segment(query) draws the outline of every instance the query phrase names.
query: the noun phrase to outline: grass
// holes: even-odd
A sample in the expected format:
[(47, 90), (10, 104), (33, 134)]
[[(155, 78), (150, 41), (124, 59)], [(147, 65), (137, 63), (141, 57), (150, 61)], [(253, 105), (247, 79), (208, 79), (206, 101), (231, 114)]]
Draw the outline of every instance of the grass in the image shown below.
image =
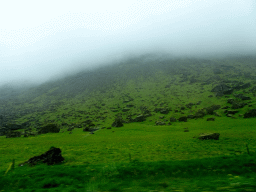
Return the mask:
[[(204, 119), (193, 120), (183, 123), (175, 123), (169, 126), (156, 126), (137, 123), (128, 124), (121, 128), (101, 129), (91, 136), (79, 129), (73, 130), (73, 134), (65, 133), (40, 135), (36, 137), (22, 138), (8, 138), (0, 137), (1, 154), (0, 158), (2, 181), (5, 185), (1, 190), (14, 191), (24, 189), (24, 191), (127, 191), (140, 191), (152, 189), (168, 191), (174, 190), (193, 191), (190, 186), (194, 186), (196, 191), (200, 191), (200, 187), (205, 188), (209, 186), (211, 191), (216, 191), (218, 186), (238, 188), (249, 179), (248, 189), (255, 187), (252, 181), (255, 176), (255, 166), (248, 167), (242, 166), (247, 163), (255, 163), (256, 141), (251, 137), (255, 132), (255, 119), (229, 119), (225, 117), (219, 117), (213, 122), (209, 122)], [(48, 166), (20, 167), (16, 166), (33, 156), (39, 155), (49, 149), (51, 146), (60, 147), (65, 161), (62, 165)], [(202, 132), (220, 132), (220, 140), (201, 141), (193, 137)], [(14, 158), (16, 162), (15, 170), (2, 177)], [(230, 179), (239, 180), (238, 185), (231, 186)], [(183, 127), (188, 127), (191, 132), (183, 132)], [(246, 144), (248, 144), (251, 156), (247, 154)], [(198, 182), (203, 178), (205, 182)], [(223, 187), (218, 191), (225, 191)], [(217, 184), (212, 181), (216, 180)]]
[(6, 176), (1, 178), (0, 186), (0, 190), (5, 191), (95, 191), (149, 191), (147, 190), (166, 191), (198, 191), (202, 190), (217, 191), (228, 191), (232, 189), (234, 191), (252, 191), (256, 186), (256, 160), (255, 162), (256, 152), (252, 155), (226, 156), (211, 158), (177, 161), (168, 161), (142, 162), (135, 160), (128, 163), (115, 163), (92, 165), (69, 166), (61, 165), (48, 166), (42, 165), (31, 167), (26, 166), (17, 168)]

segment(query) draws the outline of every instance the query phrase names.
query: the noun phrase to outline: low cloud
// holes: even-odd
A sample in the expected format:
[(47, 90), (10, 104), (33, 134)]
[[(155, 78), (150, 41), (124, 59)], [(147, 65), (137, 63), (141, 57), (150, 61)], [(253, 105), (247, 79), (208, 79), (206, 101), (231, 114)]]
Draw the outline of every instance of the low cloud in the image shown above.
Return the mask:
[(56, 0), (54, 5), (48, 1), (39, 6), (31, 1), (24, 1), (16, 11), (10, 2), (0, 8), (1, 16), (7, 18), (0, 29), (0, 85), (8, 83), (41, 83), (53, 78), (91, 68), (118, 60), (128, 55), (137, 55), (152, 52), (186, 56), (198, 56), (228, 54), (256, 54), (256, 10), (255, 1), (245, 0), (233, 1), (229, 0), (225, 1), (181, 0), (177, 1), (155, 0), (130, 1), (125, 4), (117, 3), (120, 1), (109, 1), (107, 5), (104, 1), (96, 1), (92, 4), (86, 4), (82, 1), (69, 2)]

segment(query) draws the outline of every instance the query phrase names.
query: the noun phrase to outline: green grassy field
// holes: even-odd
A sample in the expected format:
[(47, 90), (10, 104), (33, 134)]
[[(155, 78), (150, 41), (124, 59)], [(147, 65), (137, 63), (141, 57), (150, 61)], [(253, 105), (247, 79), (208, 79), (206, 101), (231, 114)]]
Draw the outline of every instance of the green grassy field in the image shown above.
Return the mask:
[[(175, 123), (169, 126), (158, 126), (148, 125), (141, 123), (132, 123), (120, 128), (102, 129), (96, 131), (94, 135), (89, 134), (79, 129), (73, 130), (73, 134), (64, 133), (40, 135), (35, 137), (23, 138), (10, 138), (0, 137), (1, 155), (0, 159), (2, 176), (5, 172), (14, 158), (16, 163), (15, 171), (8, 173), (4, 178), (8, 180), (8, 178), (17, 177), (15, 183), (17, 188), (13, 188), (14, 191), (21, 187), (19, 183), (24, 179), (28, 182), (30, 178), (38, 168), (22, 167), (18, 167), (18, 165), (33, 156), (42, 154), (52, 146), (61, 148), (63, 157), (66, 159), (63, 165), (44, 167), (45, 170), (53, 170), (53, 174), (59, 170), (66, 170), (66, 174), (69, 174), (69, 169), (86, 169), (82, 174), (87, 173), (87, 168), (95, 169), (95, 175), (100, 174), (105, 167), (116, 170), (118, 166), (123, 167), (119, 164), (130, 166), (132, 162), (139, 162), (152, 163), (153, 167), (165, 162), (170, 165), (172, 161), (179, 164), (180, 168), (185, 167), (189, 168), (186, 161), (180, 160), (189, 160), (197, 166), (206, 166), (202, 162), (213, 164), (211, 169), (207, 171), (209, 181), (218, 177), (214, 174), (214, 158), (225, 156), (231, 158), (240, 158), (241, 163), (246, 161), (247, 151), (246, 144), (248, 144), (251, 155), (256, 153), (256, 141), (253, 136), (255, 133), (255, 119), (232, 119), (228, 120), (224, 117), (219, 117), (216, 121), (210, 122), (205, 119), (192, 120), (188, 122), (180, 123)], [(113, 185), (119, 189), (116, 191), (124, 191), (117, 187), (118, 183), (122, 186), (126, 182), (132, 191), (137, 184), (145, 186), (140, 190), (153, 189), (162, 182), (173, 187), (171, 184), (175, 175), (169, 175), (166, 173), (159, 173), (163, 178), (157, 182), (154, 174), (158, 173), (157, 168), (152, 168), (152, 173), (140, 180), (130, 178), (129, 182), (124, 179), (117, 180), (121, 176), (125, 177), (126, 173), (120, 173)], [(178, 175), (186, 174), (185, 175), (174, 179), (178, 189), (188, 191), (192, 191), (190, 185), (207, 187), (207, 180), (204, 179), (205, 184), (200, 183), (197, 174), (187, 173), (183, 170), (176, 170)], [(80, 181), (76, 181), (81, 188), (74, 187), (74, 191), (82, 191), (88, 189), (94, 185), (99, 191), (104, 190), (102, 183), (103, 176), (99, 176), (95, 181), (90, 181), (92, 186), (88, 186), (88, 180), (81, 184)], [(216, 132), (220, 133), (220, 139), (203, 141), (193, 138), (203, 132)], [(229, 178), (228, 174), (233, 174), (235, 167), (230, 168), (226, 166), (225, 174), (221, 174), (223, 182), (228, 186)], [(65, 189), (64, 183), (66, 183), (56, 176), (55, 181), (61, 183), (61, 189), (57, 188), (60, 192)], [(38, 174), (38, 181), (40, 184), (40, 177), (46, 183), (47, 178), (43, 172)], [(134, 167), (146, 172), (151, 168), (145, 165), (142, 169), (140, 165)], [(105, 186), (109, 187), (111, 178), (104, 176), (106, 181)], [(245, 175), (240, 178), (240, 174), (236, 175), (235, 179), (245, 179), (247, 171)], [(25, 178), (21, 177), (19, 171), (27, 175)], [(188, 127), (190, 131), (184, 133), (184, 127)], [(91, 180), (94, 175), (90, 175), (87, 179)], [(14, 186), (10, 186), (5, 189), (10, 190)], [(170, 166), (171, 171), (176, 167)], [(149, 180), (152, 175), (153, 183)], [(237, 165), (236, 169), (243, 169)], [(48, 173), (48, 180), (52, 179)], [(118, 174), (112, 172), (108, 174)], [(255, 171), (251, 173), (255, 176)], [(68, 186), (73, 185), (69, 182)], [(184, 180), (184, 187), (182, 183)]]

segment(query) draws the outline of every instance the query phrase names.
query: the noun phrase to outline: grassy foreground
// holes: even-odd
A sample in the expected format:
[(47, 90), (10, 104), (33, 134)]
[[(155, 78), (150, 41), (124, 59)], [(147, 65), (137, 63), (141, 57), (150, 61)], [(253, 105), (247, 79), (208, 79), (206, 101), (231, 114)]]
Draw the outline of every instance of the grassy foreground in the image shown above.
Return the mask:
[[(40, 135), (35, 137), (23, 138), (10, 138), (0, 137), (1, 154), (0, 159), (0, 191), (126, 191), (240, 191), (253, 191), (256, 187), (256, 142), (254, 138), (255, 132), (255, 119), (230, 119), (226, 117), (220, 117), (212, 122), (206, 121), (207, 117), (182, 123), (178, 122), (168, 126), (161, 126), (147, 125), (143, 123), (136, 123), (128, 124), (121, 128), (101, 129), (92, 135), (77, 128), (73, 130), (73, 134), (64, 133)], [(61, 148), (65, 162), (61, 165), (47, 166), (43, 165), (32, 167), (18, 167), (17, 165), (27, 160), (33, 156), (42, 154), (52, 146)], [(193, 137), (203, 132), (220, 132), (220, 140), (201, 141)], [(16, 166), (3, 176), (14, 158)], [(183, 132), (187, 126), (190, 132)], [(245, 144), (249, 146), (249, 155)]]

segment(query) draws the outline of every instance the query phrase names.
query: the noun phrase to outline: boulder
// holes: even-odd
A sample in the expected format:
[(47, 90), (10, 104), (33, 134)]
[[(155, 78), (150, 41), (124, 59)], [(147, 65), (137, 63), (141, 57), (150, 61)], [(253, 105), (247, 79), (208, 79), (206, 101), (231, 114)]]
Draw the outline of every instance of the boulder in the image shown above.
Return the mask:
[(228, 116), (228, 114), (229, 114), (233, 115), (239, 112), (239, 111), (234, 110), (232, 111), (233, 110), (229, 110), (226, 112)]
[(170, 122), (176, 122), (177, 121), (175, 117), (171, 117), (170, 120)]
[(215, 121), (215, 118), (213, 117), (209, 118), (207, 118), (207, 121)]
[(138, 115), (135, 119), (132, 120), (135, 122), (142, 122), (146, 120), (146, 117), (145, 116), (141, 114), (142, 115)]
[(244, 118), (247, 118), (256, 117), (256, 109), (252, 109), (250, 110), (244, 114)]
[(49, 124), (41, 128), (38, 132), (39, 134), (54, 133), (59, 133), (60, 132), (60, 128), (55, 124)]
[(234, 100), (233, 98), (229, 98), (227, 101), (227, 103), (231, 104), (235, 101)]
[(186, 117), (189, 119), (194, 119), (195, 117), (195, 116), (191, 114)]
[(160, 121), (156, 121), (155, 124), (156, 125), (166, 125), (164, 122)]
[(122, 127), (123, 126), (123, 122), (122, 118), (118, 117), (117, 117), (112, 124), (112, 127)]
[(246, 103), (238, 102), (233, 102), (231, 108), (233, 109), (237, 109), (242, 108), (247, 105)]
[(185, 116), (183, 116), (178, 119), (180, 122), (187, 122), (187, 117)]
[(21, 132), (11, 131), (7, 131), (6, 136), (6, 138), (12, 138), (21, 137)]
[(219, 140), (219, 138), (220, 134), (218, 133), (203, 133), (199, 135), (198, 139), (201, 140), (208, 140), (212, 139), (215, 140)]
[(130, 110), (129, 108), (126, 108), (122, 109), (122, 112), (126, 112)]
[(59, 148), (51, 147), (48, 151), (41, 155), (37, 156), (35, 156), (31, 158), (27, 161), (19, 165), (22, 166), (26, 164), (27, 164), (31, 166), (38, 164), (45, 163), (48, 165), (51, 165), (63, 162), (64, 160), (64, 159), (61, 154), (61, 149)]
[(216, 110), (220, 109), (222, 107), (219, 105), (211, 105), (211, 106), (206, 108), (207, 115), (208, 114), (213, 115), (213, 112)]
[(195, 114), (195, 118), (201, 118), (205, 116), (206, 114), (205, 110), (203, 109), (199, 109)]

